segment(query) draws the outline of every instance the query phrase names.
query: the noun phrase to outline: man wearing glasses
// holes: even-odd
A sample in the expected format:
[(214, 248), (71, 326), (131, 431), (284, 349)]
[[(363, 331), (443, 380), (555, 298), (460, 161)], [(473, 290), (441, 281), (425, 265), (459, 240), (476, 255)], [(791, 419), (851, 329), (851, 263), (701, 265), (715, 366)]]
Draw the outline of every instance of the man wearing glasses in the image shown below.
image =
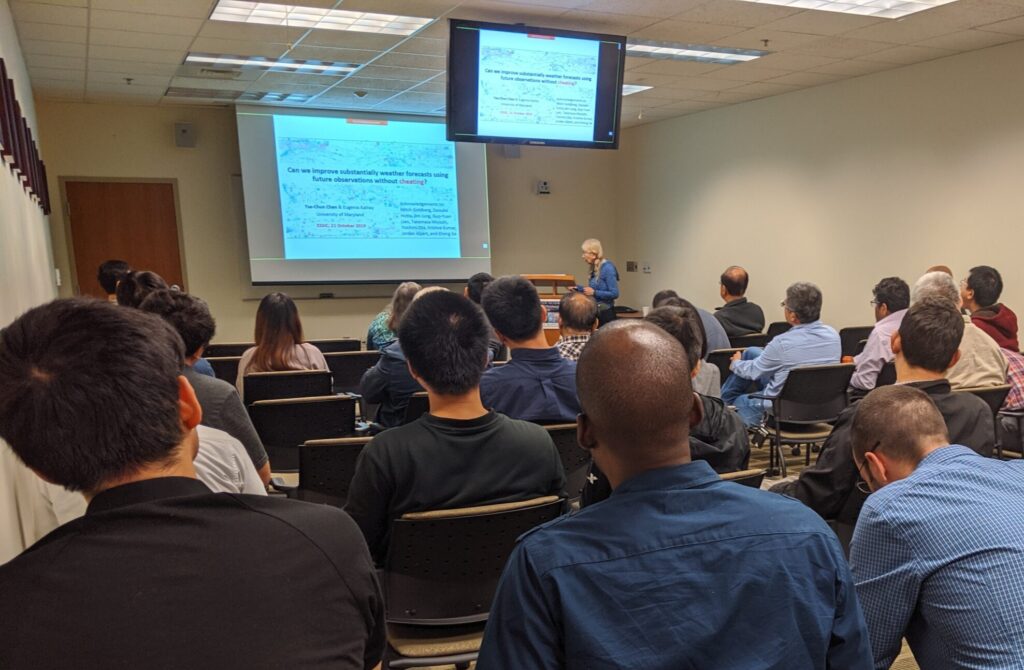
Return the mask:
[(907, 283), (899, 277), (887, 277), (879, 281), (873, 289), (872, 305), (876, 322), (861, 353), (845, 362), (853, 362), (856, 366), (856, 370), (851, 379), (850, 386), (861, 394), (875, 388), (878, 376), (885, 363), (892, 361), (894, 357), (891, 348), (891, 337), (898, 329), (910, 303), (910, 289)]
[(1024, 463), (984, 458), (965, 446), (950, 445), (944, 419), (928, 394), (907, 384), (878, 388), (862, 400), (851, 430), (854, 463), (872, 493), (865, 503), (852, 542), (851, 567), (870, 633), (875, 668), (890, 668), (905, 636), (921, 668), (1018, 668), (1024, 655), (1024, 521), (1019, 502), (1024, 499)]

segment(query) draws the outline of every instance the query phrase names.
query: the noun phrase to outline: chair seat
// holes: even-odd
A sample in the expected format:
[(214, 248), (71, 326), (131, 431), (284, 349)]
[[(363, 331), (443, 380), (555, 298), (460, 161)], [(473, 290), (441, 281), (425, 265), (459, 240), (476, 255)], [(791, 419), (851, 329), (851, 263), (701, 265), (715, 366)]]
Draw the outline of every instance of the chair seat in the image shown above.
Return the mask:
[(478, 652), (483, 638), (484, 623), (471, 626), (444, 627), (410, 626), (389, 623), (387, 626), (388, 642), (394, 650), (404, 657), (419, 658), (454, 655)]
[[(825, 423), (816, 423), (801, 427), (789, 425), (779, 431), (779, 437), (785, 440), (824, 440), (832, 433), (832, 425)], [(770, 426), (765, 426), (771, 435), (775, 433), (774, 428)]]

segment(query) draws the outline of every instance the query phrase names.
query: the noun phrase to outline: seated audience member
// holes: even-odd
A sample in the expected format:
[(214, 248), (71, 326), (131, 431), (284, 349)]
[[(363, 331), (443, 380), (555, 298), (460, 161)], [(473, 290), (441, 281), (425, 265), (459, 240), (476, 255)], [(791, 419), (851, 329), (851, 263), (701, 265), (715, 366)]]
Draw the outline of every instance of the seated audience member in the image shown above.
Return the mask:
[(731, 348), (729, 338), (723, 326), (714, 315), (707, 311), (694, 305), (685, 299), (680, 297), (676, 291), (669, 289), (656, 292), (652, 300), (652, 308), (657, 308), (661, 306), (675, 304), (682, 307), (689, 307), (697, 311), (701, 319), (706, 336), (707, 352)]
[(520, 276), (507, 276), (496, 279), (483, 292), (482, 305), (487, 317), (499, 338), (511, 351), (511, 360), (507, 364), (487, 370), (482, 377), (480, 387), (484, 406), (516, 419), (549, 423), (574, 421), (579, 411), (575, 380), (576, 363), (563, 358), (556, 347), (548, 345), (543, 329), (547, 314), (532, 283)]
[[(750, 445), (746, 428), (735, 410), (728, 407), (718, 398), (704, 395), (694, 387), (695, 404), (701, 405), (702, 415), (699, 423), (691, 428), (689, 439), (691, 459), (706, 461), (716, 472), (723, 473), (745, 469), (749, 463)], [(664, 330), (680, 342), (687, 354), (691, 383), (699, 376), (697, 371), (705, 366), (700, 356), (703, 346), (703, 331), (699, 317), (694, 309), (671, 306), (663, 306), (653, 310), (643, 319)], [(612, 493), (607, 479), (597, 466), (593, 466), (582, 493), (581, 502), (583, 506), (593, 504), (607, 498)]]
[[(98, 301), (62, 299), (30, 311), (0, 332), (0, 436), (29, 468), (51, 483), (82, 493), (89, 502), (86, 517), (64, 524), (0, 569), (0, 620), (4, 621), (0, 668), (233, 668), (237, 667), (372, 668), (380, 660), (384, 642), (384, 609), (373, 565), (358, 527), (340, 509), (260, 496), (214, 493), (196, 478), (194, 466), (201, 409), (189, 384), (180, 374), (184, 352), (180, 337), (160, 317)], [(287, 588), (264, 588), (279, 581), (287, 573)]]
[[(989, 335), (972, 323), (971, 316), (962, 316), (965, 323), (962, 339), (959, 346), (960, 357), (956, 364), (947, 372), (946, 377), (954, 389), (1002, 385), (1006, 383), (1008, 363), (999, 346)], [(939, 297), (953, 302), (958, 310), (963, 307), (961, 294), (951, 275), (941, 271), (924, 274), (915, 284), (911, 293), (911, 303), (930, 297)]]
[(168, 289), (169, 287), (165, 280), (159, 275), (150, 271), (135, 271), (129, 270), (121, 276), (116, 286), (116, 301), (119, 305), (137, 308), (148, 295), (155, 290)]
[(255, 346), (244, 351), (239, 363), (236, 386), (240, 397), (244, 400), (244, 376), (249, 373), (296, 370), (328, 370), (326, 359), (318, 348), (304, 340), (302, 327), (297, 308), (293, 300), (284, 293), (276, 292), (266, 295), (261, 301), (257, 311), (254, 336)]
[(960, 283), (960, 292), (964, 307), (970, 312), (972, 323), (993, 338), (1001, 349), (1019, 352), (1017, 315), (1006, 306), (998, 302), (1004, 286), (1001, 277), (997, 269), (987, 266), (978, 266), (971, 269), (967, 278)]
[(547, 431), (535, 424), (514, 420), (485, 408), (481, 402), (479, 384), (488, 359), (490, 328), (480, 308), (462, 296), (445, 291), (419, 296), (407, 311), (399, 328), (399, 338), (413, 376), (427, 390), (431, 411), (412, 423), (377, 434), (360, 455), (345, 508), (362, 530), (375, 559), (383, 561), (389, 539), (391, 521), (408, 512), (467, 507), (523, 500), (560, 493), (565, 483), (561, 460)]
[(897, 277), (888, 277), (879, 281), (872, 290), (873, 296), (871, 303), (874, 309), (875, 323), (862, 352), (848, 361), (855, 363), (856, 369), (849, 384), (852, 388), (861, 391), (868, 391), (875, 387), (878, 375), (884, 365), (893, 360), (891, 345), (892, 334), (897, 331), (910, 303), (910, 293), (909, 284)]
[[(606, 474), (614, 491), (608, 500), (543, 525), (521, 536), (507, 564), (490, 611), (478, 665), (489, 670), (535, 668), (869, 668), (871, 655), (864, 619), (854, 593), (853, 581), (837, 539), (821, 519), (794, 501), (720, 479), (707, 462), (691, 461), (688, 432), (701, 418), (690, 387), (687, 354), (674, 338), (648, 322), (624, 320), (598, 330), (580, 357), (578, 377), (583, 411), (579, 418), (579, 440)], [(727, 639), (726, 631), (743, 631), (742, 643)]]
[(558, 322), (561, 334), (555, 345), (563, 358), (574, 361), (578, 360), (580, 353), (597, 325), (598, 308), (597, 303), (593, 298), (579, 292), (572, 292), (564, 295), (559, 302)]
[[(463, 293), (465, 297), (469, 299), (477, 305), (481, 304), (483, 290), (495, 279), (491, 274), (484, 272), (473, 274), (469, 279)], [(508, 356), (508, 351), (494, 333), (492, 328), (492, 334), (489, 343), (489, 348), (492, 360), (506, 360)]]
[(402, 314), (408, 307), (416, 293), (422, 289), (421, 285), (415, 282), (403, 282), (396, 289), (388, 306), (375, 317), (368, 330), (367, 337), (367, 350), (379, 350), (397, 339), (397, 325), (400, 321)]
[[(701, 364), (691, 368), (695, 371), (691, 376), (691, 384), (695, 392), (705, 396), (721, 398), (721, 374), (717, 366)], [(700, 334), (699, 361), (706, 362), (709, 353), (708, 344), (708, 336), (704, 326), (704, 321), (700, 314), (700, 310), (687, 300), (679, 297), (666, 297), (656, 301), (659, 306), (654, 308), (655, 311), (664, 307), (674, 307), (682, 310), (697, 317), (697, 326)]]
[(774, 397), (780, 393), (791, 370), (796, 367), (840, 363), (841, 347), (839, 335), (833, 328), (819, 321), (823, 295), (816, 285), (802, 282), (791, 285), (786, 292), (786, 298), (782, 303), (785, 320), (793, 326), (789, 330), (775, 337), (765, 348), (751, 347), (734, 355), (730, 367), (732, 374), (722, 386), (722, 398), (728, 405), (735, 406), (747, 427), (757, 427), (763, 424), (766, 412), (771, 406), (769, 401), (749, 397), (755, 393)]
[(1019, 502), (1024, 499), (1024, 465), (983, 457), (963, 445), (950, 444), (944, 419), (926, 393), (908, 386), (888, 386), (869, 393), (852, 425), (853, 456), (871, 491), (858, 521), (851, 548), (851, 568), (867, 622), (876, 668), (890, 668), (905, 636), (920, 668), (1018, 668), (1024, 659), (1024, 524)]
[(220, 379), (200, 374), (195, 370), (194, 365), (215, 333), (216, 324), (205, 301), (186, 293), (169, 290), (158, 290), (149, 295), (139, 308), (144, 311), (156, 314), (166, 320), (180, 334), (185, 346), (185, 366), (182, 374), (190, 383), (203, 410), (201, 424), (222, 431), (240, 441), (264, 484), (268, 483), (271, 475), (270, 464), (264, 447), (234, 386)]
[(104, 262), (98, 267), (97, 279), (107, 296), (107, 300), (113, 303), (117, 303), (116, 292), (117, 284), (131, 269), (128, 263), (122, 260), (111, 259)]
[[(898, 384), (917, 388), (929, 396), (945, 420), (949, 435), (958, 444), (963, 444), (986, 456), (991, 455), (995, 440), (991, 411), (985, 402), (973, 395), (952, 393), (946, 374), (959, 358), (958, 347), (964, 328), (964, 322), (958, 310), (950, 300), (936, 297), (926, 297), (917, 301), (909, 308), (891, 342)], [(803, 470), (797, 480), (774, 485), (771, 491), (788, 495), (800, 500), (824, 518), (837, 520), (837, 534), (848, 541), (866, 496), (858, 487), (860, 477), (852, 456), (850, 427), (862, 406), (862, 402), (850, 406), (841, 413), (815, 464)]]
[(721, 324), (728, 336), (740, 336), (750, 334), (761, 333), (765, 326), (765, 317), (761, 307), (749, 301), (744, 297), (748, 286), (749, 276), (744, 268), (737, 266), (731, 266), (722, 273), (720, 280), (720, 295), (725, 304), (721, 307), (716, 308), (714, 316)]

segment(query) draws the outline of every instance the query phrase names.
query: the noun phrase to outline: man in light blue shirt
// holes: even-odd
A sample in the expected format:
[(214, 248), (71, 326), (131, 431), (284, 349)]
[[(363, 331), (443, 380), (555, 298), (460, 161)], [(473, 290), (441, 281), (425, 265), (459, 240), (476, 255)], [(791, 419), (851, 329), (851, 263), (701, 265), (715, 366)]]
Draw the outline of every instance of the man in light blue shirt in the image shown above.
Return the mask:
[(819, 321), (822, 304), (821, 290), (814, 284), (802, 282), (791, 285), (786, 292), (786, 298), (782, 303), (785, 319), (793, 326), (789, 331), (777, 336), (764, 348), (752, 347), (734, 355), (730, 367), (732, 374), (722, 386), (722, 400), (735, 407), (748, 428), (763, 425), (766, 410), (771, 406), (769, 401), (751, 398), (752, 394), (775, 396), (779, 394), (791, 370), (796, 367), (840, 363), (841, 347), (839, 336), (835, 329)]
[(851, 544), (851, 567), (868, 625), (876, 668), (890, 668), (905, 636), (920, 667), (934, 670), (969, 668), (1006, 669), (1024, 667), (1024, 515), (1020, 514), (1024, 491), (1024, 464), (983, 457), (965, 446), (949, 446), (944, 419), (925, 392), (909, 386), (900, 385), (877, 388), (861, 401), (852, 429), (853, 460), (871, 491), (861, 512)]

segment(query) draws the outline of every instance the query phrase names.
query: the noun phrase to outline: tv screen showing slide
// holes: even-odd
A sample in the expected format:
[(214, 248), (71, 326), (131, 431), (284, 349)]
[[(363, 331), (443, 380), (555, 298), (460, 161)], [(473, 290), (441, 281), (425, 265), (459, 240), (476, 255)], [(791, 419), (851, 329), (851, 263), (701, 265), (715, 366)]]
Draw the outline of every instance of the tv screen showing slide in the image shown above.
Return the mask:
[(447, 136), (449, 140), (464, 142), (492, 142), (616, 149), (618, 145), (626, 37), (452, 19), (450, 23), (450, 37), (448, 63)]
[(437, 119), (342, 114), (329, 112), (239, 106), (237, 116), (251, 276), (253, 284), (324, 283), (372, 283), (408, 280), (461, 281), (477, 272), (490, 272), (490, 248), (486, 188), (484, 148), (448, 142), (444, 124)]

